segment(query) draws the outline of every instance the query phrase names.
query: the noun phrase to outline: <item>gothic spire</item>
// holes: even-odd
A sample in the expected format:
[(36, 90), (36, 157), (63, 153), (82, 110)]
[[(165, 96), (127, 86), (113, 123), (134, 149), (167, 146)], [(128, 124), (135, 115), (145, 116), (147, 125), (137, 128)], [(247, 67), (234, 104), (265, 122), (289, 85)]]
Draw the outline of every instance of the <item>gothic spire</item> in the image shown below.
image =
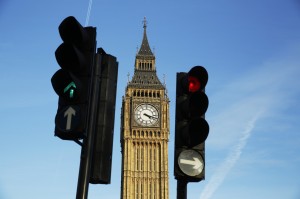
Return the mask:
[(143, 56), (154, 56), (150, 48), (147, 37), (146, 30), (147, 26), (147, 22), (146, 17), (144, 17), (143, 24), (144, 31), (142, 43), (138, 53), (138, 55)]
[(132, 79), (128, 84), (129, 87), (143, 88), (147, 88), (164, 89), (164, 87), (157, 76), (156, 71), (155, 61), (155, 57), (150, 48), (148, 41), (146, 32), (147, 24), (146, 18), (144, 18), (143, 23), (144, 33), (142, 43), (138, 52), (136, 56), (135, 63), (135, 68), (134, 73)]

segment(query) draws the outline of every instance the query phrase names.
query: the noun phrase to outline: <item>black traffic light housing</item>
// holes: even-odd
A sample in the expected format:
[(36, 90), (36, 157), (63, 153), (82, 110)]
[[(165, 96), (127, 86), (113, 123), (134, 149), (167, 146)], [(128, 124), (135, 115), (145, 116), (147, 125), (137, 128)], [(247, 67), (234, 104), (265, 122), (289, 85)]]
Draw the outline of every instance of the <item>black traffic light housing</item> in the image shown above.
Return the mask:
[(94, 62), (94, 57), (96, 46), (96, 28), (92, 27), (82, 27), (81, 25), (74, 17), (70, 16), (63, 20), (59, 27), (59, 32), (63, 42), (57, 49), (55, 52), (56, 59), (61, 68), (55, 73), (51, 79), (52, 85), (59, 98), (58, 103), (58, 108), (55, 120), (55, 135), (64, 140), (75, 140), (84, 138), (86, 135), (86, 129), (90, 96), (91, 82), (91, 72)]
[(111, 178), (111, 169), (112, 159), (113, 145), (114, 125), (115, 113), (116, 93), (117, 87), (118, 67), (118, 63), (115, 57), (106, 53), (101, 47), (96, 54), (96, 64), (100, 64), (100, 91), (97, 109), (94, 143), (93, 152), (92, 165), (90, 179), (90, 183), (97, 184), (110, 184)]
[(174, 170), (174, 175), (177, 180), (185, 180), (189, 182), (197, 182), (203, 180), (205, 176), (205, 141), (209, 132), (209, 126), (205, 118), (205, 113), (208, 107), (208, 98), (204, 91), (208, 80), (208, 74), (205, 68), (201, 66), (192, 67), (189, 72), (183, 72), (177, 73), (176, 93), (175, 138)]
[(63, 42), (57, 49), (55, 53), (56, 59), (61, 68), (52, 76), (51, 81), (54, 90), (59, 97), (57, 113), (55, 119), (55, 135), (64, 140), (73, 140), (82, 147), (81, 151), (78, 181), (76, 198), (87, 198), (88, 189), (89, 183), (109, 184), (111, 176), (111, 168), (113, 141), (114, 120), (118, 67), (118, 63), (116, 57), (105, 53), (104, 49), (98, 49), (97, 55), (95, 52), (96, 48), (96, 27), (84, 27), (72, 16), (63, 20), (59, 27), (59, 32)]

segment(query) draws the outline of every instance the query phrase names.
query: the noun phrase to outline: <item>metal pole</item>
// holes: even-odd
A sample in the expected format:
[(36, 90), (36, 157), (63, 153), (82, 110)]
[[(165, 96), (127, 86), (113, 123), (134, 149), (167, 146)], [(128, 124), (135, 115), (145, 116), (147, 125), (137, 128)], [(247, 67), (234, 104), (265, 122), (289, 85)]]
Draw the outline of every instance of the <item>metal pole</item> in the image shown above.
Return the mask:
[[(95, 83), (97, 82), (93, 80), (92, 89), (91, 100), (90, 107), (88, 112), (87, 133), (87, 137), (83, 139), (83, 144), (81, 152), (81, 156), (79, 172), (78, 180), (77, 191), (76, 199), (87, 199), (88, 195), (89, 181), (90, 177), (91, 165), (93, 149), (95, 129), (95, 112), (97, 104), (96, 101), (98, 98), (98, 92), (94, 92), (99, 86), (99, 85)], [(95, 78), (93, 77), (93, 79), (97, 79)]]
[(187, 199), (187, 183), (189, 183), (185, 180), (177, 180), (177, 199)]
[(83, 144), (81, 152), (81, 156), (79, 172), (78, 180), (77, 189), (76, 199), (87, 199), (88, 194), (89, 182), (90, 171), (91, 163), (90, 165), (91, 159), (91, 147), (92, 149), (91, 135), (89, 135), (94, 133), (89, 133), (87, 139), (86, 137), (83, 141)]
[(93, 77), (94, 81), (93, 80), (92, 88), (91, 103), (89, 111), (89, 118), (87, 130), (87, 137), (83, 140), (83, 144), (81, 152), (81, 157), (79, 173), (76, 199), (87, 199), (88, 193), (89, 184), (91, 167), (92, 158), (95, 133), (95, 122), (96, 117), (95, 116), (95, 112), (97, 109), (97, 101), (99, 92), (99, 83), (97, 83), (97, 77)]
[[(78, 180), (77, 189), (76, 199), (88, 199), (88, 192), (90, 175), (93, 147), (94, 142), (95, 126), (95, 110), (97, 110), (97, 101), (99, 93), (99, 85), (97, 82), (97, 78), (95, 74), (98, 72), (100, 66), (95, 59), (96, 56), (94, 55), (91, 66), (91, 80), (89, 92), (89, 104), (87, 116), (87, 124), (86, 131), (87, 137), (83, 139), (83, 143), (81, 152), (81, 156), (79, 172)], [(94, 51), (95, 53), (96, 43), (96, 28), (91, 28), (87, 30), (92, 34), (94, 38), (93, 42), (95, 42), (93, 45)]]

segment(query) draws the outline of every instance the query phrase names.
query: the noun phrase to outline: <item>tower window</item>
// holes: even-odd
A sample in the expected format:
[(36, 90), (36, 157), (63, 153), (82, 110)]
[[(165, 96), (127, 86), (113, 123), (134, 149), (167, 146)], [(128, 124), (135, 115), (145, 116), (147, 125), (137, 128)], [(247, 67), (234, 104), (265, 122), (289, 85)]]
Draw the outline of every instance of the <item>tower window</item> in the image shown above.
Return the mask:
[(144, 170), (144, 166), (143, 162), (144, 156), (144, 152), (143, 148), (144, 149), (142, 144), (141, 151), (141, 159), (140, 160), (141, 170)]
[(154, 183), (153, 191), (154, 199), (156, 199), (156, 183)]
[(153, 151), (153, 169), (155, 172), (156, 168), (156, 146), (155, 144)]
[(141, 198), (139, 199), (143, 199), (143, 182), (141, 180), (140, 184), (141, 188), (140, 192), (141, 190), (140, 194), (141, 192)]
[(149, 170), (152, 171), (152, 145), (150, 145), (149, 156)]
[(139, 165), (140, 161), (140, 147), (141, 146), (137, 145), (136, 150), (136, 157), (137, 155), (136, 162), (137, 160), (136, 165), (136, 170), (138, 171), (140, 168), (140, 163)]
[(136, 194), (136, 198), (138, 199), (139, 190), (138, 189), (138, 182), (139, 181), (135, 180)]
[(152, 182), (150, 180), (149, 185), (149, 198), (152, 199)]

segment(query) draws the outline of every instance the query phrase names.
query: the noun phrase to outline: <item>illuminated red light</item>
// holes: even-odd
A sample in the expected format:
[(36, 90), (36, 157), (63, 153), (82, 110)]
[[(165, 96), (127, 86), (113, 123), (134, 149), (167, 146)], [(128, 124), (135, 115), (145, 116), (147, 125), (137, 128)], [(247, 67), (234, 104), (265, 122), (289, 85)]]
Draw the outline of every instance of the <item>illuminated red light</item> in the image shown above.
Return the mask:
[(189, 92), (195, 92), (199, 90), (200, 88), (200, 82), (198, 78), (191, 76), (188, 77), (189, 87)]

